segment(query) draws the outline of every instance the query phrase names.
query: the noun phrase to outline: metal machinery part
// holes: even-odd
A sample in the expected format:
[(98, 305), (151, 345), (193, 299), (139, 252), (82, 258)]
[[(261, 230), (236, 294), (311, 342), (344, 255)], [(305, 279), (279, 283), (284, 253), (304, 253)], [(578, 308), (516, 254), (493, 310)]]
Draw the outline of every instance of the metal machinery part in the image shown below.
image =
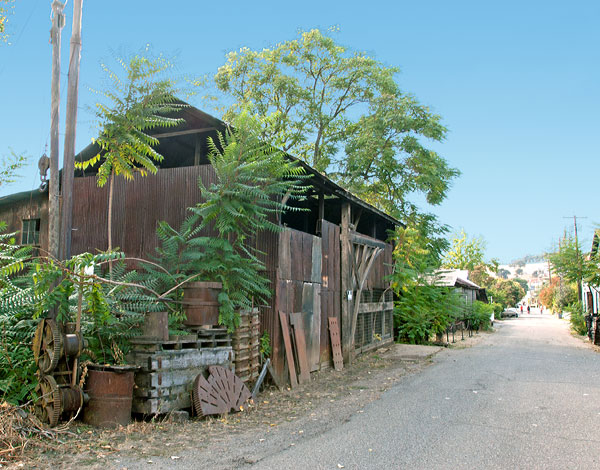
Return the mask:
[(198, 415), (222, 414), (231, 411), (240, 411), (245, 403), (252, 398), (251, 393), (242, 380), (229, 370), (221, 366), (209, 366), (210, 377), (206, 380), (201, 373), (196, 378), (192, 390), (192, 400), (196, 411)]
[(35, 391), (39, 397), (35, 404), (35, 414), (42, 422), (52, 427), (57, 425), (62, 414), (74, 414), (84, 405), (84, 395), (81, 389), (77, 386), (59, 386), (54, 378), (50, 375), (41, 375)]
[(47, 374), (53, 371), (56, 367), (60, 359), (63, 339), (59, 328), (55, 321), (51, 319), (42, 319), (36, 329), (33, 340), (33, 347), (34, 359), (39, 369), (43, 374)]
[(39, 420), (43, 423), (49, 424), (52, 427), (57, 425), (61, 414), (61, 396), (59, 388), (56, 382), (52, 376), (42, 376), (39, 377), (39, 381), (35, 391), (39, 398), (38, 399), (35, 404), (35, 413)]
[(63, 338), (64, 352), (65, 355), (71, 357), (79, 357), (81, 353), (85, 346), (85, 341), (82, 336), (80, 332), (75, 333), (71, 333), (65, 334)]
[(78, 357), (86, 346), (85, 341), (80, 332), (76, 333), (68, 333), (63, 335), (55, 321), (51, 319), (42, 319), (38, 325), (33, 340), (33, 348), (34, 358), (37, 365), (42, 374), (48, 374), (55, 370), (63, 354), (68, 358), (73, 358)]

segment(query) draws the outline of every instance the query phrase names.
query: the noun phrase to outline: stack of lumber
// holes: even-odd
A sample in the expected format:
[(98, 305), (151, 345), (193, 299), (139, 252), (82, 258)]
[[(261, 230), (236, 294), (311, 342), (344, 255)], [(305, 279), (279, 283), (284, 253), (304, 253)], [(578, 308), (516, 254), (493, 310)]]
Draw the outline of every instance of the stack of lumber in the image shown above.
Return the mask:
[(206, 341), (200, 341), (198, 333), (188, 335), (171, 336), (166, 340), (148, 338), (132, 339), (132, 350), (128, 357), (128, 362), (140, 367), (140, 371), (136, 372), (132, 412), (149, 415), (154, 414), (160, 414), (191, 407), (190, 394), (194, 380), (199, 373), (206, 373), (208, 366), (218, 365), (231, 369), (233, 356), (232, 349), (229, 343), (224, 341), (217, 341), (216, 334), (211, 335), (212, 343), (217, 346), (206, 347)]

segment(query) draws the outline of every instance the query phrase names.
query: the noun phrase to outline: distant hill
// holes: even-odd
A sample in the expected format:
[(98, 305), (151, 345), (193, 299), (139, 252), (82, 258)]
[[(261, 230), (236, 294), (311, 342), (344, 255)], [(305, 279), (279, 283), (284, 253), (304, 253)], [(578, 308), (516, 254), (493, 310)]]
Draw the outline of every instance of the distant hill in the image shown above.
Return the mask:
[(542, 254), (538, 255), (527, 255), (521, 258), (511, 261), (510, 265), (515, 266), (523, 266), (527, 264), (534, 263), (544, 262), (545, 260), (544, 256), (545, 255)]

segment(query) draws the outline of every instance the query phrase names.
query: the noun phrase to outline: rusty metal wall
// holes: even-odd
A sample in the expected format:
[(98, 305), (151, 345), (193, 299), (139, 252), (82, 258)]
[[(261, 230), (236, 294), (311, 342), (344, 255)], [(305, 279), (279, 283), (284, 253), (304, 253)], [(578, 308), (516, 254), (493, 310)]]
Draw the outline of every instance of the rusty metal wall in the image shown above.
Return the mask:
[(21, 232), (23, 228), (23, 220), (32, 219), (40, 219), (39, 246), (45, 254), (48, 249), (48, 193), (32, 192), (29, 197), (7, 205), (0, 208), (0, 220), (7, 224), (6, 233), (19, 232), (16, 238), (17, 242), (21, 244)]
[[(164, 220), (177, 229), (189, 214), (186, 209), (202, 201), (198, 183), (200, 177), (205, 187), (215, 182), (215, 174), (211, 165), (199, 165), (201, 166), (161, 169), (156, 174), (126, 182), (120, 177), (115, 182), (113, 201), (113, 245), (125, 252), (127, 256), (147, 258), (153, 254), (159, 242), (156, 232), (156, 225), (160, 221)], [(75, 178), (74, 187), (73, 231), (72, 244), (73, 254), (107, 249), (107, 225), (108, 185), (102, 188), (97, 187), (96, 177)], [(284, 358), (283, 350), (279, 348), (281, 335), (275, 302), (279, 233), (266, 232), (255, 238), (256, 249), (262, 253), (258, 256), (266, 265), (266, 275), (270, 281), (271, 289), (273, 293), (267, 305), (260, 305), (261, 319), (261, 333), (265, 331), (269, 334), (273, 348), (273, 362), (276, 363), (278, 357)], [(207, 230), (202, 235), (212, 236), (215, 231)]]
[[(210, 164), (200, 166), (165, 169), (158, 170), (157, 174), (126, 181), (122, 178), (115, 178), (113, 201), (113, 246), (118, 247), (130, 257), (143, 257), (153, 253), (158, 245), (156, 230), (157, 223), (163, 220), (177, 228), (188, 215), (186, 208), (196, 205), (201, 199), (197, 183), (200, 176), (206, 186), (214, 182), (214, 172)], [(107, 228), (108, 184), (101, 188), (97, 187), (97, 179), (93, 176), (74, 179), (74, 196), (72, 250), (73, 254), (107, 248)]]

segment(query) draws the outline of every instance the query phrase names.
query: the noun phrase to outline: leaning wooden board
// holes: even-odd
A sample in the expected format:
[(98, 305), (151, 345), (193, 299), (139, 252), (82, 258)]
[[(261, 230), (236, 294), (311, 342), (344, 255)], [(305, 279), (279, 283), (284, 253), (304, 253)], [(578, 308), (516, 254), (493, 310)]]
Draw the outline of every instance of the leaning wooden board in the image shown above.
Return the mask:
[(290, 378), (290, 382), (292, 387), (296, 387), (298, 384), (291, 343), (289, 323), (288, 322), (287, 315), (285, 312), (279, 311), (280, 322), (282, 330), (282, 334), (284, 342), (285, 349)]
[(343, 368), (343, 357), (341, 349), (341, 341), (339, 327), (336, 317), (328, 317), (329, 326), (331, 342), (334, 367), (336, 371), (341, 371)]
[(308, 360), (304, 330), (301, 312), (290, 313), (290, 320), (293, 327), (297, 354), (300, 371), (298, 378), (300, 383), (305, 383), (310, 381), (310, 368)]

